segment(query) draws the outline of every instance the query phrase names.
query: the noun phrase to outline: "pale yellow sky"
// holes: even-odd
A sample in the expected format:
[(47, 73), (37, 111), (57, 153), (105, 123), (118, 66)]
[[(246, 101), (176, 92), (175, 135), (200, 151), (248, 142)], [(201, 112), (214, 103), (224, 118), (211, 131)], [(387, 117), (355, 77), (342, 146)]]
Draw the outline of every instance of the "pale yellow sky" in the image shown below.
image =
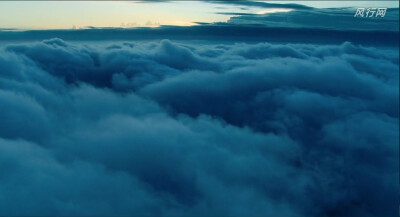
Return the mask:
[[(117, 2), (97, 1), (81, 1), (77, 2), (71, 1), (64, 1), (60, 2), (52, 1), (35, 1), (19, 2), (0, 2), (0, 12), (1, 28), (41, 29), (66, 28), (91, 26), (100, 27), (142, 26), (149, 26), (145, 24), (178, 25), (190, 25), (194, 22), (198, 21), (205, 22), (226, 21), (230, 16), (214, 14), (219, 9), (215, 9), (212, 4), (196, 1), (191, 2), (185, 1), (175, 3), (171, 2), (165, 3), (146, 3), (121, 1)], [(239, 7), (228, 6), (233, 9)]]
[[(231, 17), (227, 15), (216, 14), (216, 12), (233, 12), (256, 13), (264, 13), (269, 11), (264, 8), (252, 7), (246, 7), (234, 5), (210, 3), (199, 1), (186, 1), (155, 3), (150, 3), (119, 1), (16, 1), (0, 1), (0, 28), (35, 29), (69, 29), (74, 27), (79, 28), (90, 26), (97, 27), (123, 27), (146, 26), (154, 27), (160, 25), (193, 25), (193, 22), (225, 22)], [(360, 5), (371, 6), (378, 5), (390, 7), (398, 6), (398, 2), (394, 1), (377, 2), (343, 1), (338, 2), (330, 1), (304, 1), (299, 3), (317, 7), (351, 6)], [(289, 3), (283, 1), (275, 2), (276, 3)]]

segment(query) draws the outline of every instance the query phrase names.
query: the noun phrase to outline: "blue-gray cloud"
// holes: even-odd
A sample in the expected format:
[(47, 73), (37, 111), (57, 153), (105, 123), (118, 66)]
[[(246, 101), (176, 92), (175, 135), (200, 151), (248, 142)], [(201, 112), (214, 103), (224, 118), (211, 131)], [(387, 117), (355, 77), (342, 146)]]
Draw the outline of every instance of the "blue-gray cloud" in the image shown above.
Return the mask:
[(312, 10), (293, 10), (288, 12), (284, 12), (261, 14), (235, 14), (240, 16), (235, 16), (231, 17), (228, 23), (236, 25), (251, 24), (256, 25), (254, 24), (270, 27), (302, 28), (321, 29), (342, 30), (361, 30), (358, 34), (366, 34), (362, 31), (374, 30), (389, 31), (398, 31), (399, 21), (399, 12), (398, 8), (388, 8), (384, 17), (354, 17), (357, 8), (326, 8), (318, 9), (316, 8)]
[[(234, 42), (255, 42), (300, 43), (337, 44), (347, 42), (372, 46), (399, 46), (399, 33), (396, 22), (367, 21), (354, 18), (351, 13), (349, 20), (341, 17), (337, 20), (347, 20), (342, 22), (337, 22), (335, 18), (330, 19), (328, 23), (319, 18), (317, 13), (299, 17), (306, 17), (309, 16), (314, 18), (308, 19), (303, 18), (298, 20), (300, 12), (288, 12), (287, 17), (293, 16), (293, 21), (281, 22), (286, 14), (278, 13), (266, 16), (262, 15), (240, 16), (231, 18), (227, 23), (214, 23), (206, 24), (202, 23), (196, 26), (163, 26), (156, 28), (148, 28), (144, 27), (132, 28), (96, 28), (73, 30), (38, 30), (16, 31), (0, 31), (0, 43), (39, 41), (57, 37), (72, 41), (95, 41), (122, 40), (126, 41), (139, 40), (160, 40), (164, 39), (175, 40), (200, 40)], [(316, 23), (311, 26), (305, 23)], [(314, 20), (318, 20), (318, 22), (310, 22)]]
[(256, 1), (248, 1), (238, 0), (228, 1), (230, 0), (222, 1), (211, 1), (213, 0), (207, 2), (212, 2), (221, 4), (225, 4), (242, 6), (249, 7), (270, 8), (292, 9), (311, 10), (315, 8), (304, 5), (292, 3), (275, 3)]
[(0, 215), (58, 215), (243, 216), (395, 216), (398, 212), (399, 74), (398, 47), (368, 47), (348, 43), (327, 45), (297, 44), (193, 42), (173, 42), (168, 40), (144, 42), (67, 42), (60, 39), (52, 39), (43, 41), (3, 46), (0, 51), (0, 163)]

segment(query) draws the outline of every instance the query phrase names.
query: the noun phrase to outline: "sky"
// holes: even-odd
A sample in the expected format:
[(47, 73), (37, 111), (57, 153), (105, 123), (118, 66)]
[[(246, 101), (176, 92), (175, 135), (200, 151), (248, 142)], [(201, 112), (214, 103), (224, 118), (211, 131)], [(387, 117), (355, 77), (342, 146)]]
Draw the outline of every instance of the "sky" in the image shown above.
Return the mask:
[[(271, 12), (261, 7), (251, 6), (244, 7), (239, 5), (225, 4), (221, 3), (197, 1), (153, 2), (149, 3), (141, 2), (117, 1), (28, 1), (0, 1), (0, 28), (31, 29), (60, 29), (83, 28), (90, 26), (95, 27), (131, 27), (142, 26), (155, 27), (161, 25), (177, 25), (182, 26), (193, 25), (197, 22), (226, 22), (232, 16), (228, 15), (220, 14), (221, 12), (252, 13), (262, 13)], [(398, 1), (293, 1), (283, 2), (286, 3), (297, 3), (319, 8), (330, 7), (398, 7)], [(278, 1), (274, 3), (283, 3), (282, 1)]]

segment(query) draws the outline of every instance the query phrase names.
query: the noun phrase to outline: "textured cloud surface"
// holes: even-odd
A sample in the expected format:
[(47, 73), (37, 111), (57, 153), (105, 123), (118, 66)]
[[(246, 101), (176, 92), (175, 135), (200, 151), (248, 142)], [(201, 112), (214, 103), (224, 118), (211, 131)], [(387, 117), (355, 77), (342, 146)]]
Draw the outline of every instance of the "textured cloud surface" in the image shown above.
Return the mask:
[(398, 216), (399, 73), (398, 48), (383, 48), (365, 47), (348, 43), (333, 45), (246, 43), (194, 43), (163, 40), (151, 42), (73, 43), (56, 38), (40, 42), (2, 46), (0, 53), (0, 215), (66, 215), (237, 216)]

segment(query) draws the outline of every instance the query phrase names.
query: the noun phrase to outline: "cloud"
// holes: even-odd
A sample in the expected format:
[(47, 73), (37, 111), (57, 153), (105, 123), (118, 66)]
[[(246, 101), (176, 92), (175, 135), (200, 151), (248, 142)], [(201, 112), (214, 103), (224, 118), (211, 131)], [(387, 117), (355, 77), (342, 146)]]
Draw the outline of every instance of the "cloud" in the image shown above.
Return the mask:
[(398, 8), (387, 8), (387, 14), (383, 17), (354, 17), (357, 8), (315, 8), (311, 10), (298, 9), (287, 12), (281, 12), (262, 14), (244, 14), (241, 16), (234, 16), (229, 19), (228, 23), (236, 25), (243, 24), (254, 24), (272, 27), (303, 28), (320, 29), (349, 30), (358, 30), (365, 31), (369, 30), (390, 31), (394, 31), (398, 32), (399, 16)]
[[(387, 12), (384, 17), (354, 17), (357, 8), (353, 7), (319, 8), (315, 8), (297, 4), (291, 4), (273, 3), (250, 1), (221, 1), (220, 4), (241, 5), (248, 7), (265, 8), (268, 10), (250, 13), (248, 12), (245, 13), (224, 11), (215, 13), (225, 15), (229, 15), (233, 16), (226, 23), (233, 25), (261, 25), (265, 27), (301, 28), (317, 29), (344, 30), (348, 30), (369, 31), (373, 30), (378, 31), (389, 31), (398, 32), (399, 19), (398, 21), (399, 13), (398, 8), (386, 8)], [(378, 8), (372, 8), (375, 10)], [(364, 34), (360, 32), (359, 34)]]
[[(46, 40), (50, 38), (60, 38), (71, 41), (99, 41), (120, 40), (124, 41), (147, 40), (160, 40), (164, 39), (175, 40), (200, 40), (234, 42), (256, 42), (295, 43), (338, 44), (348, 42), (370, 46), (399, 46), (399, 34), (396, 23), (398, 21), (397, 17), (389, 20), (365, 19), (357, 19), (353, 17), (353, 11), (346, 14), (340, 11), (336, 20), (335, 14), (331, 15), (325, 12), (294, 12), (276, 13), (263, 15), (237, 16), (230, 18), (229, 22), (205, 24), (200, 22), (193, 26), (162, 26), (155, 28), (142, 27), (130, 28), (101, 28), (57, 30), (0, 31), (0, 43), (8, 43), (38, 41)], [(309, 16), (310, 19), (303, 18)], [(287, 21), (286, 22), (286, 18), (291, 18)]]
[(0, 211), (2, 215), (61, 215), (244, 216), (390, 216), (398, 213), (399, 74), (398, 47), (371, 47), (348, 43), (325, 45), (301, 44), (192, 42), (157, 41), (117, 42), (68, 42), (57, 38), (36, 42), (3, 45), (0, 51), (0, 118)]
[(226, 4), (250, 7), (270, 8), (290, 9), (296, 9), (311, 10), (315, 8), (304, 5), (291, 3), (272, 3), (256, 1), (247, 1), (236, 0), (232, 1), (208, 1), (211, 2), (222, 4)]

